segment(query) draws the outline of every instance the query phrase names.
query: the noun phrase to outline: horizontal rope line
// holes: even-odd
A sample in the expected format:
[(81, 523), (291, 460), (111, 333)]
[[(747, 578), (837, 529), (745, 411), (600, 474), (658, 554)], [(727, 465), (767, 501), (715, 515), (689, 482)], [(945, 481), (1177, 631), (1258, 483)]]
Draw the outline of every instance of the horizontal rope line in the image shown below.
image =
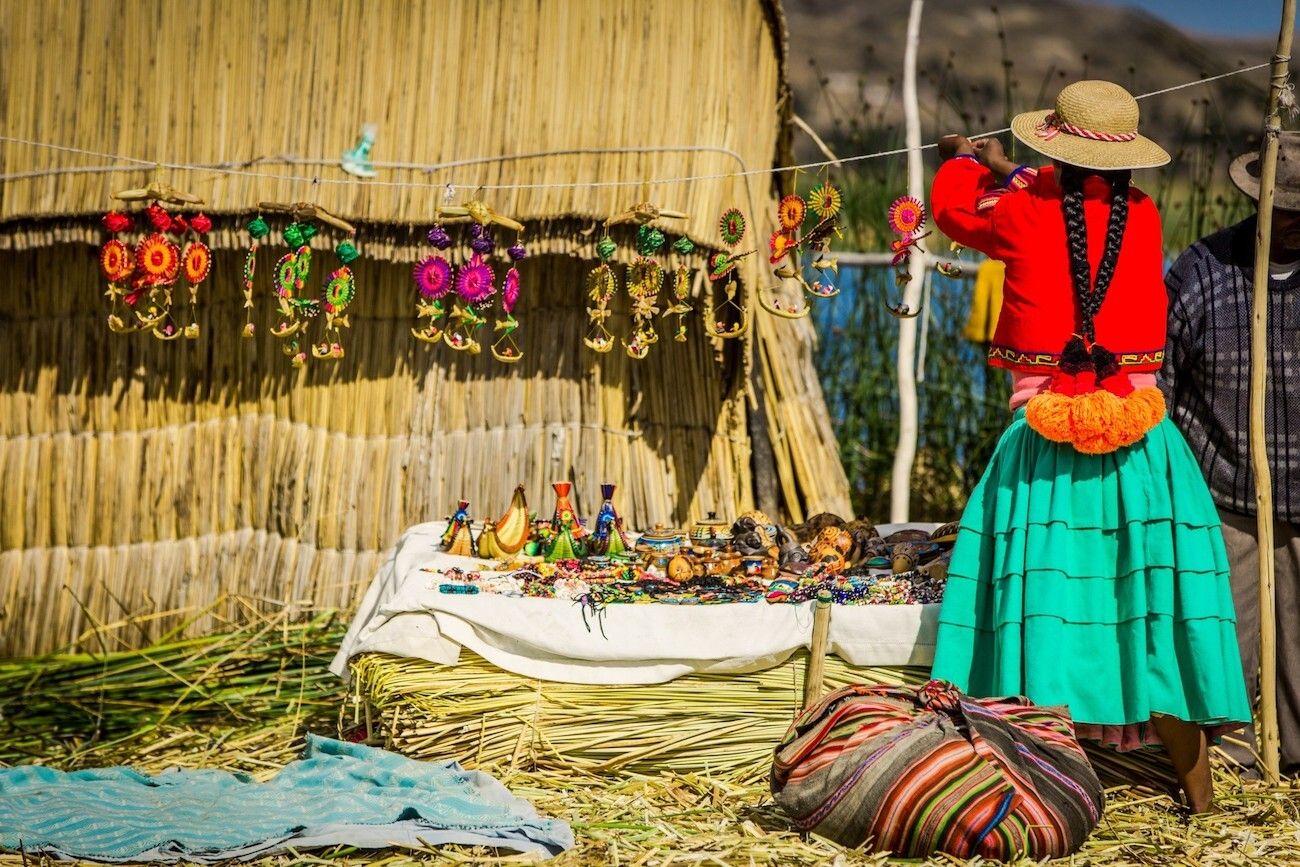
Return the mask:
[[(425, 189), (455, 189), (456, 184), (411, 181), (388, 181), (326, 178), (256, 172), (234, 166), (282, 164), (337, 166), (339, 161), (281, 156), (242, 162), (227, 162), (207, 165), (165, 162), (8, 136), (0, 136), (0, 141), (107, 159), (140, 167), (163, 168), (180, 171), (207, 171), (227, 175), (299, 182), (315, 185), (370, 186)], [(668, 184), (727, 179), (810, 170), (927, 150), (937, 146), (931, 143), (912, 149), (906, 147), (794, 165), (677, 177), (628, 180), (463, 185), (474, 189), (501, 191), (543, 189), (576, 189)], [(572, 148), (462, 159), (430, 164), (373, 162), (376, 167), (432, 173), (466, 166), (559, 155), (614, 153), (711, 152), (740, 158), (734, 152), (725, 148), (703, 145), (611, 148)], [(1271, 61), (1185, 82), (1139, 95), (1139, 101), (1267, 68)], [(44, 170), (48, 175), (126, 171), (131, 167), (99, 166), (80, 169), (67, 168)], [(31, 171), (0, 176), (0, 182), (44, 176)], [(972, 136), (982, 138), (1009, 132), (1010, 126)]]
[[(218, 418), (182, 422), (172, 425), (143, 428), (72, 431), (47, 431), (13, 434), (0, 434), (0, 445), (12, 442), (16, 444), (54, 439), (97, 438), (134, 436), (145, 437), (164, 433), (185, 431), (202, 426), (218, 426), (269, 421), (294, 430), (324, 431), (329, 438), (342, 438), (351, 441), (377, 442), (452, 437), (463, 435), (479, 436), (500, 432), (509, 434), (570, 431), (575, 429), (598, 432), (631, 440), (644, 438), (648, 430), (631, 430), (592, 423), (546, 422), (492, 426), (482, 425), (464, 428), (384, 434), (354, 434), (300, 421), (293, 421), (268, 413), (243, 413)], [(713, 427), (698, 423), (679, 423), (646, 421), (645, 429), (669, 429), (715, 431)], [(721, 437), (734, 444), (742, 444), (747, 440), (734, 436)]]

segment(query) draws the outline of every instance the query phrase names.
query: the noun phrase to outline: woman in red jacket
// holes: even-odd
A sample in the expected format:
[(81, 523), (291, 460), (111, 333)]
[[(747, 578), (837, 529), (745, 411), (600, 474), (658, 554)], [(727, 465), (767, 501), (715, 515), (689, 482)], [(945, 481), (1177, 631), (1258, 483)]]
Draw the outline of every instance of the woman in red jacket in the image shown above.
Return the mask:
[(1123, 750), (1164, 743), (1192, 812), (1206, 811), (1213, 802), (1206, 739), (1249, 720), (1225, 553), (1217, 512), (1188, 446), (1166, 415), (1154, 378), (1163, 361), (1167, 301), (1163, 284), (1160, 218), (1152, 199), (1130, 184), (1130, 170), (1164, 165), (1170, 158), (1158, 145), (1137, 133), (1138, 104), (1123, 88), (1109, 82), (1081, 81), (1062, 90), (1054, 110), (1021, 114), (1011, 124), (1017, 138), (1055, 163), (1039, 170), (1010, 164), (997, 141), (948, 136), (938, 144), (944, 161), (933, 182), (932, 205), (937, 224), (951, 239), (1006, 262), (1003, 308), (989, 353), (990, 364), (1013, 371), (1013, 419), (964, 511), (941, 612), (934, 675), (978, 697), (1020, 693), (1043, 705), (1068, 705), (1080, 734)]

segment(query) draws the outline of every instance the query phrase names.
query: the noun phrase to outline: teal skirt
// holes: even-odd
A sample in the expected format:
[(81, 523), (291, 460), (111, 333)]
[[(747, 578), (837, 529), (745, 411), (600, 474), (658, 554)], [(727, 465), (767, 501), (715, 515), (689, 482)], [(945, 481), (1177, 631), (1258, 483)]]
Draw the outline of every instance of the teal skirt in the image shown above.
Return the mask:
[(1039, 705), (1066, 705), (1076, 723), (1099, 726), (1133, 726), (1160, 714), (1215, 727), (1250, 721), (1236, 634), (1227, 558), (1216, 507), (1184, 438), (1167, 417), (1138, 443), (1109, 454), (1091, 455), (1045, 439), (1029, 427), (1019, 409), (963, 513), (942, 604), (933, 674), (975, 697), (1025, 695)]

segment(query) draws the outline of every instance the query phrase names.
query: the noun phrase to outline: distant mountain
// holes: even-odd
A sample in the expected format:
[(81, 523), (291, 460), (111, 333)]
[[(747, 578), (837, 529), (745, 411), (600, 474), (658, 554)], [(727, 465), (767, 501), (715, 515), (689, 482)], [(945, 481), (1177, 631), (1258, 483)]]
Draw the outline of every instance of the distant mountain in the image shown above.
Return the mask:
[[(928, 142), (944, 131), (978, 132), (1006, 126), (1012, 113), (1051, 106), (1061, 86), (1081, 78), (1103, 78), (1118, 82), (1138, 94), (1269, 60), (1273, 49), (1271, 42), (1193, 37), (1140, 10), (1091, 5), (1061, 0), (1003, 0), (994, 6), (947, 0), (926, 0), (917, 72), (923, 136)], [(901, 80), (909, 0), (785, 0), (790, 39), (790, 71), (797, 113), (840, 150), (891, 144), (901, 139)], [(1249, 140), (1259, 140), (1268, 70), (1259, 70), (1207, 85), (1148, 99), (1141, 103), (1143, 131), (1174, 152), (1208, 142), (1216, 146), (1216, 159), (1247, 149)], [(815, 153), (805, 135), (797, 143), (801, 156)]]

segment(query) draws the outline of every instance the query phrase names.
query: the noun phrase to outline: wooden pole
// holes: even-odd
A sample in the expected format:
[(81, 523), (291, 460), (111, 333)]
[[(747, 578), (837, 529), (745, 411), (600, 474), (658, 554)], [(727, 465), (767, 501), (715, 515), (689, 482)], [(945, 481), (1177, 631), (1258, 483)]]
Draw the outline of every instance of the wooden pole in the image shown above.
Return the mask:
[(1281, 25), (1271, 69), (1271, 76), (1260, 156), (1260, 185), (1252, 299), (1250, 397), (1250, 455), (1256, 490), (1260, 620), (1260, 730), (1265, 770), (1271, 779), (1278, 780), (1280, 766), (1280, 749), (1276, 697), (1276, 629), (1272, 483), (1266, 443), (1265, 411), (1268, 358), (1268, 264), (1280, 124), (1279, 101), (1289, 75), (1289, 58), (1295, 21), (1295, 0), (1284, 0)]
[[(903, 523), (909, 521), (910, 485), (917, 448), (919, 426), (916, 367), (917, 317), (900, 319), (897, 356), (899, 405), (899, 432), (891, 480), (890, 522)], [(903, 96), (906, 132), (905, 143), (908, 150), (908, 193), (919, 201), (925, 201), (918, 100), (916, 86), (916, 70), (923, 0), (912, 0), (908, 24), (904, 63)], [(911, 311), (919, 310), (922, 298), (923, 277), (932, 260), (922, 244), (918, 243), (908, 262), (909, 281), (903, 295), (903, 304)]]
[(812, 636), (805, 676), (803, 707), (808, 708), (821, 697), (824, 681), (824, 666), (827, 647), (829, 624), (831, 609), (831, 597), (828, 590), (820, 590), (814, 605), (814, 615)]

